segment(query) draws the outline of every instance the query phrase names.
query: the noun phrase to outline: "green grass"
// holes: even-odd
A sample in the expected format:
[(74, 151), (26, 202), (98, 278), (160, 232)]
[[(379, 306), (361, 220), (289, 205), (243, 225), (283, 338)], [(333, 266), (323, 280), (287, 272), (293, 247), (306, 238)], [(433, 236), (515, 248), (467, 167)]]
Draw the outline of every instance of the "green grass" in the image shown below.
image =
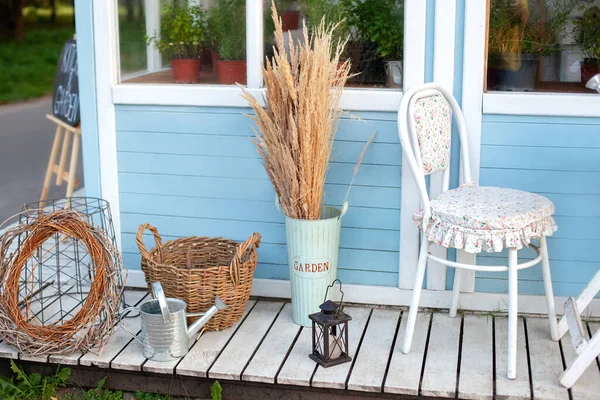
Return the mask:
[(60, 6), (58, 10), (56, 24), (49, 24), (50, 10), (28, 8), (24, 9), (25, 23), (25, 39), (21, 42), (0, 42), (0, 104), (25, 100), (51, 94), (59, 56), (65, 41), (73, 36), (74, 30), (72, 25), (73, 17), (73, 8)]

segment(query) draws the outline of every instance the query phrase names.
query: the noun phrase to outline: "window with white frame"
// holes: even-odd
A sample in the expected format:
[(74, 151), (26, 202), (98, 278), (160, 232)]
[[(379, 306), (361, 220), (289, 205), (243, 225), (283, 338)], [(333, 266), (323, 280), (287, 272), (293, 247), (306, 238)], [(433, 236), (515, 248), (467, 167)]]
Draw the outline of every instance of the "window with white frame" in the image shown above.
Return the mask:
[[(163, 84), (181, 83), (233, 85), (237, 83), (245, 84), (248, 70), (247, 60), (268, 57), (272, 54), (274, 25), (271, 17), (270, 0), (262, 0), (262, 28), (263, 44), (247, 43), (247, 25), (256, 23), (256, 15), (247, 15), (246, 0), (118, 0), (118, 23), (120, 83), (135, 84)], [(402, 87), (404, 48), (404, 0), (275, 0), (286, 37), (301, 38), (303, 26), (307, 27), (309, 34), (313, 26), (323, 20), (329, 24), (338, 24), (336, 34), (340, 40), (348, 40), (344, 56), (351, 60), (353, 77), (348, 82), (348, 87), (392, 89), (398, 90)]]
[(566, 92), (581, 93), (592, 92), (585, 88), (585, 83), (594, 75), (600, 71), (600, 0), (489, 0), (489, 23), (487, 71), (487, 91), (540, 92)]

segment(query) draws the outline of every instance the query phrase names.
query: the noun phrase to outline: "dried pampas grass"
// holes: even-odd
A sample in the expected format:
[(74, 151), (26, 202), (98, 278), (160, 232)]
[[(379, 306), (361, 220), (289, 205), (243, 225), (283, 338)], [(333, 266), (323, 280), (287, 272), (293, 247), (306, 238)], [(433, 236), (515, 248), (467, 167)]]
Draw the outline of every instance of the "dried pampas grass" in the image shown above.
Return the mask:
[(339, 104), (343, 88), (350, 73), (350, 62), (339, 60), (347, 42), (333, 39), (336, 25), (326, 26), (324, 22), (312, 30), (310, 38), (307, 28), (303, 26), (303, 36), (297, 44), (290, 36), (287, 53), (280, 19), (273, 3), (272, 14), (275, 25), (275, 37), (274, 56), (272, 60), (267, 59), (263, 68), (263, 76), (266, 88), (265, 109), (252, 95), (245, 91), (243, 95), (256, 114), (250, 117), (258, 127), (252, 140), (264, 162), (264, 166), (277, 194), (281, 206), (287, 216), (298, 219), (315, 220), (320, 218), (326, 176), (340, 113)]

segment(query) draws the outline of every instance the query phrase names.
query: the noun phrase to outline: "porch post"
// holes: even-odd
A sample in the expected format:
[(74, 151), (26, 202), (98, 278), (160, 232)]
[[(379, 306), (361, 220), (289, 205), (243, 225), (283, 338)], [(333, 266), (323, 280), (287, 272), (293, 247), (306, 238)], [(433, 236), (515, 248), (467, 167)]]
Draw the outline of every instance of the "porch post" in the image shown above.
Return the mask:
[(121, 248), (121, 236), (117, 165), (115, 115), (112, 99), (112, 89), (118, 79), (117, 16), (116, 0), (99, 1), (75, 0), (78, 54), (79, 88), (80, 92), (83, 160), (86, 196), (103, 198), (110, 203), (118, 247)]

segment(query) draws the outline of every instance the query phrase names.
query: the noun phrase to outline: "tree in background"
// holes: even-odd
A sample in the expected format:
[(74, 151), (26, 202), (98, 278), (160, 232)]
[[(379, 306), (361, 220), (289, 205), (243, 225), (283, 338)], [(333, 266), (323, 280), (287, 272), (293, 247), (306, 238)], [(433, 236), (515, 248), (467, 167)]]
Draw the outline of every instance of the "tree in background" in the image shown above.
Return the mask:
[(0, 2), (0, 39), (5, 40), (15, 40), (19, 41), (23, 40), (24, 36), (23, 8), (25, 4), (25, 0), (4, 0)]

